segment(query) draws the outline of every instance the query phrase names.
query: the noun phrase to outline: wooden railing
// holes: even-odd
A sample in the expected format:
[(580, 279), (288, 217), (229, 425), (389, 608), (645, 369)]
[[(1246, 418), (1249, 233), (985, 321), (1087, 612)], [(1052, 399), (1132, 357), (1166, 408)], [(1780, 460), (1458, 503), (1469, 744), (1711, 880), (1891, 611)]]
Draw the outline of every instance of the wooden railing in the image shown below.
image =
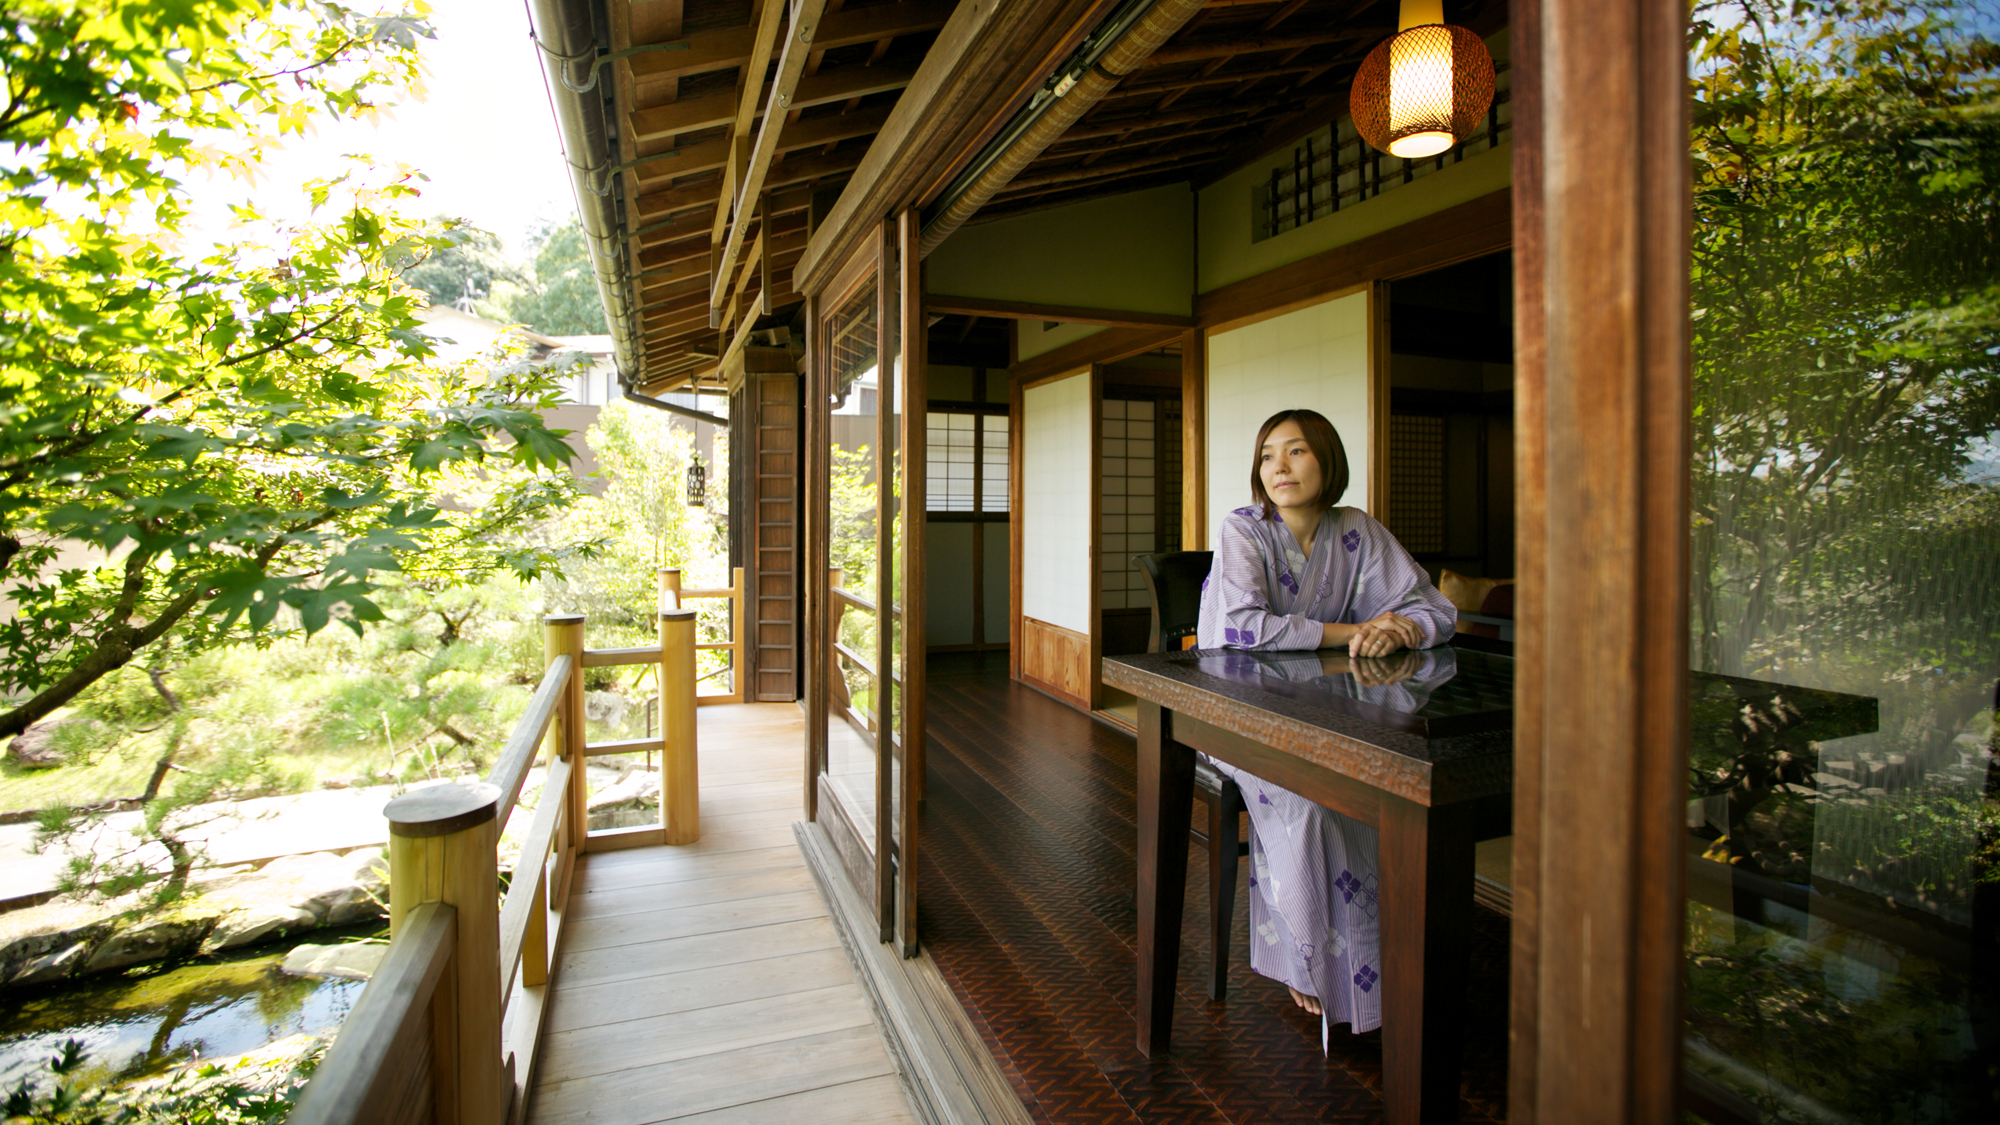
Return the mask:
[[(293, 1125), (508, 1125), (522, 1121), (532, 1080), (551, 974), (577, 857), (583, 853), (699, 839), (698, 774), (696, 767), (695, 611), (680, 606), (684, 597), (740, 595), (740, 570), (734, 591), (682, 591), (661, 603), (658, 646), (587, 651), (581, 615), (545, 618), (545, 672), (486, 782), (430, 785), (389, 802), (390, 949), (288, 1120)], [(657, 662), (662, 693), (661, 737), (591, 744), (584, 739), (584, 669)], [(659, 826), (589, 832), (585, 765), (590, 756), (661, 751), (661, 818)], [(545, 740), (549, 747), (545, 780), (503, 900), (500, 894), (498, 844)]]
[(726, 692), (697, 694), (697, 704), (702, 705), (740, 703), (747, 699), (746, 668), (746, 596), (743, 568), (732, 568), (732, 583), (729, 587), (710, 589), (682, 589), (680, 570), (668, 568), (660, 570), (660, 593), (662, 605), (684, 606), (689, 601), (709, 599), (727, 599), (730, 603), (729, 615), (730, 631), (728, 641), (697, 643), (697, 651), (725, 651), (729, 653), (730, 690)]

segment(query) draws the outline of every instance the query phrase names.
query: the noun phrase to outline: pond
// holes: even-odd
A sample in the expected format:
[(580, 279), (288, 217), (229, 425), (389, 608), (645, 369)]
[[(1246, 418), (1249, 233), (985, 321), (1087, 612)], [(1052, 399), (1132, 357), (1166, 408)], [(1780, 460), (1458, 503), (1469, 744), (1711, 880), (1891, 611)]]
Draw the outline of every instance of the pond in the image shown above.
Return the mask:
[(139, 966), (130, 970), (42, 988), (12, 991), (0, 1008), (0, 1090), (11, 1090), (24, 1078), (39, 1072), (67, 1038), (81, 1039), (89, 1048), (90, 1068), (101, 1081), (122, 1081), (158, 1074), (195, 1059), (234, 1056), (294, 1034), (324, 1032), (340, 1026), (360, 994), (365, 982), (291, 977), (279, 971), (285, 955), (295, 944), (324, 944), (386, 934), (386, 926), (376, 925), (313, 932), (301, 940), (165, 965)]

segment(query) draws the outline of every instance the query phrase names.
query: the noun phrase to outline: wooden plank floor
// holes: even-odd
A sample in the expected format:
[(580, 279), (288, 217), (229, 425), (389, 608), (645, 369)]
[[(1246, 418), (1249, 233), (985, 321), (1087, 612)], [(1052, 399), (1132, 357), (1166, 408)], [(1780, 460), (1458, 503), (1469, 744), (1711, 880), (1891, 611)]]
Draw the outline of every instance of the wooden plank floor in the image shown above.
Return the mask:
[[(1052, 1125), (1380, 1122), (1380, 1033), (1332, 1032), (1332, 1057), (1321, 1054), (1318, 1023), (1292, 1005), (1284, 987), (1248, 969), (1247, 880), (1239, 875), (1228, 997), (1218, 1004), (1205, 996), (1208, 898), (1203, 853), (1192, 853), (1172, 1053), (1150, 1061), (1136, 1050), (1135, 739), (1007, 679), (1005, 653), (932, 657), (928, 681), (929, 783), (920, 848), (920, 938), (1034, 1118)], [(1471, 1123), (1505, 1120), (1508, 922), (1468, 901), (1475, 920), (1462, 1120)]]
[(699, 1125), (817, 1125), (823, 1123), (915, 1124), (869, 1009), (793, 838), (791, 824), (802, 816), (802, 714), (794, 704), (753, 704), (699, 709), (702, 838), (698, 844), (586, 855), (570, 903), (527, 1121), (532, 1125), (640, 1125), (668, 1121)]

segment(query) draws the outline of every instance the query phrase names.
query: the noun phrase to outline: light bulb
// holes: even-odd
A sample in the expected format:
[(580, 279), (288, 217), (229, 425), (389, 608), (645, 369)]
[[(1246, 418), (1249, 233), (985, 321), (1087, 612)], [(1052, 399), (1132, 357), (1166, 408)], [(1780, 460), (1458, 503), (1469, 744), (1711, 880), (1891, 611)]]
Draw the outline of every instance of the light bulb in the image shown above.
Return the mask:
[(1452, 37), (1449, 28), (1435, 24), (1411, 28), (1399, 34), (1390, 44), (1389, 104), (1390, 154), (1408, 159), (1433, 156), (1450, 148), (1455, 141), (1452, 131), (1454, 102)]

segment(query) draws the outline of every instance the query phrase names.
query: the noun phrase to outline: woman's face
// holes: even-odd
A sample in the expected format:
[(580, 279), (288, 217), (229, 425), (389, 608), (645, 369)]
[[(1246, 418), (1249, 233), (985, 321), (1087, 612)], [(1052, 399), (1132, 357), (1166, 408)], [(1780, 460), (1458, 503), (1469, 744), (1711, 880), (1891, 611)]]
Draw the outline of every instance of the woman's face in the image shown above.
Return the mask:
[(1324, 471), (1305, 440), (1300, 428), (1295, 421), (1287, 421), (1272, 429), (1260, 452), (1260, 478), (1266, 494), (1279, 509), (1312, 505), (1318, 501), (1324, 484)]

